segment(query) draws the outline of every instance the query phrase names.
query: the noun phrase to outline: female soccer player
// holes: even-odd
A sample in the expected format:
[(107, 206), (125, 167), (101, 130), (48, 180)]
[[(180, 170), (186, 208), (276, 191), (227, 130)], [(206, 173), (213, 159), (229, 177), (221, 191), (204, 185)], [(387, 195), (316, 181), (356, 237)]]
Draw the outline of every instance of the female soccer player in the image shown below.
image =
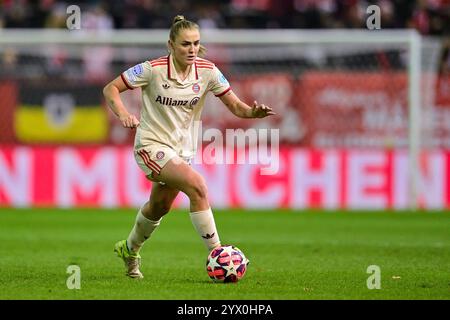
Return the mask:
[[(139, 210), (133, 227), (127, 239), (117, 242), (114, 250), (125, 263), (127, 276), (134, 278), (144, 278), (139, 269), (141, 258), (139, 252), (144, 243), (159, 225), (163, 216), (168, 213), (175, 198), (180, 191), (186, 194), (190, 201), (190, 218), (196, 230), (203, 240), (208, 250), (221, 246), (213, 215), (207, 197), (207, 189), (203, 177), (189, 165), (196, 149), (196, 135), (194, 131), (194, 122), (199, 120), (206, 94), (210, 91), (222, 101), (232, 113), (241, 118), (261, 118), (275, 114), (269, 106), (255, 102), (250, 106), (241, 101), (233, 92), (227, 80), (212, 62), (198, 57), (206, 52), (200, 41), (199, 26), (195, 23), (187, 20), (182, 16), (176, 16), (171, 27), (168, 43), (169, 55), (138, 64), (127, 70), (104, 87), (103, 93), (108, 105), (126, 128), (137, 128), (134, 146), (134, 155), (139, 166), (145, 173), (148, 179), (153, 182), (150, 198)], [(142, 106), (139, 121), (134, 115), (129, 113), (119, 94), (128, 89), (132, 90), (141, 86), (142, 94)]]

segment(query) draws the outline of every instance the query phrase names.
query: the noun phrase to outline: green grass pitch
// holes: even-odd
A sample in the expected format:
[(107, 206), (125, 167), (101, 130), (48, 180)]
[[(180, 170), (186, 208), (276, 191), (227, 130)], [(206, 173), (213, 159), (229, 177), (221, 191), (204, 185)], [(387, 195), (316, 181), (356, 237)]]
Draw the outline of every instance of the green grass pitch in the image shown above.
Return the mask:
[[(201, 240), (195, 232), (186, 210), (175, 210), (165, 217), (160, 227), (141, 251), (143, 280), (135, 280), (125, 277), (122, 261), (113, 254), (114, 243), (127, 237), (135, 218), (135, 210), (55, 209), (14, 209), (2, 208), (0, 212), (0, 299), (149, 299), (153, 300), (216, 299), (282, 300), (324, 299), (450, 299), (450, 213), (366, 212), (331, 212), (276, 210), (258, 211), (236, 210), (215, 210), (216, 221), (222, 242), (239, 246), (251, 261), (246, 276), (240, 282), (233, 284), (219, 284), (211, 282), (205, 270), (206, 251)], [(71, 265), (78, 265), (81, 271), (81, 288), (69, 290), (66, 284), (68, 278), (67, 267)], [(367, 279), (372, 275), (366, 271), (371, 264), (380, 267), (380, 289), (367, 289)]]

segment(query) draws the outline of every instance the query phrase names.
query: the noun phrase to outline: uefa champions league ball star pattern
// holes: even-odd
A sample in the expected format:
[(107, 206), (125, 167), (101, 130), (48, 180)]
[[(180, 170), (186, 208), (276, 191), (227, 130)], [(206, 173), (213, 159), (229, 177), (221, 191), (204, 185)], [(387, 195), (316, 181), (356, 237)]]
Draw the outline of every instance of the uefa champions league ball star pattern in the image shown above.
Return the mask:
[(206, 264), (206, 270), (210, 278), (215, 282), (236, 282), (243, 278), (246, 272), (249, 261), (240, 249), (231, 245), (224, 245), (212, 250), (208, 256)]

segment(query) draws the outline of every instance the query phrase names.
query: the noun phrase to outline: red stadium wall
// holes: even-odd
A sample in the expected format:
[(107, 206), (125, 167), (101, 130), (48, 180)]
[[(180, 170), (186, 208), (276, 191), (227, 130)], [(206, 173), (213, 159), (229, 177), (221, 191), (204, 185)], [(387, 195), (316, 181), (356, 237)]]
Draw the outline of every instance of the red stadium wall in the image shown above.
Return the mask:
[[(274, 208), (280, 207), (301, 208), (399, 209), (406, 208), (408, 203), (407, 154), (403, 151), (310, 150), (293, 147), (281, 149), (278, 174), (272, 175), (260, 175), (261, 165), (246, 164), (242, 165), (209, 165), (197, 163), (193, 166), (202, 173), (208, 184), (211, 203), (216, 207)], [(0, 206), (55, 206), (62, 207), (83, 206), (106, 207), (126, 206), (136, 207), (147, 201), (150, 185), (134, 161), (131, 148), (121, 147), (0, 147)], [(450, 208), (450, 151), (436, 151), (425, 154), (421, 157), (422, 176), (420, 207), (431, 209)], [(183, 194), (177, 199), (175, 207), (187, 207), (187, 200)]]

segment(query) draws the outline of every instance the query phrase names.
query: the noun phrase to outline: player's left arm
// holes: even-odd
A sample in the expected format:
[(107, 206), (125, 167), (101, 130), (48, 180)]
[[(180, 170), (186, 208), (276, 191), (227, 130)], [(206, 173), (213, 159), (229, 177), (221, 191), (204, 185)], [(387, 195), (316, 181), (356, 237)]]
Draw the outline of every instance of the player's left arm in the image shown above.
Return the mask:
[(238, 117), (243, 118), (263, 118), (272, 115), (276, 114), (272, 109), (272, 108), (263, 104), (258, 104), (257, 101), (254, 101), (252, 106), (250, 106), (239, 99), (234, 92), (231, 90), (224, 95), (219, 97), (225, 105), (232, 113)]

